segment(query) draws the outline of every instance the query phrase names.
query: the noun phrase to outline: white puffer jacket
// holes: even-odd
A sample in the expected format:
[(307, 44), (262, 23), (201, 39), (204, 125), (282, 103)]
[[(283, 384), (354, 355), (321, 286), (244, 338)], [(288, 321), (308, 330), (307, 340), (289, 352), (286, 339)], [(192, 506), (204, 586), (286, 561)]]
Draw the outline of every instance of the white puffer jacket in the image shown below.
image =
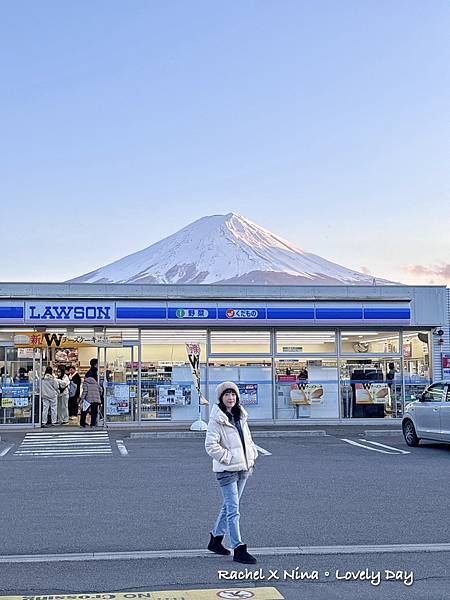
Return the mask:
[(213, 472), (250, 470), (252, 468), (258, 455), (256, 447), (251, 436), (247, 421), (248, 414), (242, 406), (241, 409), (242, 413), (241, 420), (241, 425), (244, 437), (246, 451), (245, 455), (242, 444), (237, 428), (231, 424), (225, 413), (215, 404), (212, 408), (206, 434), (205, 445), (206, 452), (213, 460)]
[(55, 377), (51, 374), (47, 374), (43, 376), (42, 382), (41, 395), (43, 400), (56, 400), (58, 396), (59, 390), (59, 386), (57, 381)]

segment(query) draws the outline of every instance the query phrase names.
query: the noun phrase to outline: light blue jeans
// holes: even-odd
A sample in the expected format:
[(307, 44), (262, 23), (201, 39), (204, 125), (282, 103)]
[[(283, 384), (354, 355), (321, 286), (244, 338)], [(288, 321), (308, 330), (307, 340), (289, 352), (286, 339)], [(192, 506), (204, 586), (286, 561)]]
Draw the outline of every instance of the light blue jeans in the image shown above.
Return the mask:
[(240, 519), (239, 502), (249, 475), (249, 471), (240, 471), (238, 474), (238, 481), (220, 488), (223, 495), (224, 501), (214, 526), (211, 532), (213, 536), (218, 536), (225, 535), (228, 531), (232, 550), (242, 544), (240, 532)]

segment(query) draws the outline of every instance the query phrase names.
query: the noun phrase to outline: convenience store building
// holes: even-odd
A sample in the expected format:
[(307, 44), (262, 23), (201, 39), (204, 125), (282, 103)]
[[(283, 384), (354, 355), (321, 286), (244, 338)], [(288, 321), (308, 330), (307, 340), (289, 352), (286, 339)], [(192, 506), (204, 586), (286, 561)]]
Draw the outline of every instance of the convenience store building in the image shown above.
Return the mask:
[[(76, 365), (82, 375), (88, 369), (90, 359), (97, 356), (105, 392), (105, 423), (138, 425), (164, 421), (191, 422), (197, 418), (198, 400), (185, 344), (199, 344), (202, 394), (214, 403), (216, 385), (223, 380), (233, 380), (239, 385), (242, 402), (255, 422), (324, 422), (363, 418), (399, 419), (406, 401), (432, 381), (442, 378), (445, 358), (449, 354), (449, 294), (445, 286), (267, 286), (80, 284), (44, 284), (0, 283), (0, 357), (1, 377), (0, 426), (40, 426), (40, 376), (45, 365)], [(207, 420), (209, 408), (205, 406), (202, 417)]]

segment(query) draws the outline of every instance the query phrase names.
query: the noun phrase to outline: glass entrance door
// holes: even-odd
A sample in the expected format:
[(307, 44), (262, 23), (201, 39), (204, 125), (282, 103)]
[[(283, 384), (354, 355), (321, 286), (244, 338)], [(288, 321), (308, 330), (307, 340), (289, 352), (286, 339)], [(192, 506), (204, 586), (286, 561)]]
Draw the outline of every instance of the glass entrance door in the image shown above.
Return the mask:
[(100, 382), (104, 389), (104, 415), (106, 423), (125, 422), (133, 422), (139, 420), (139, 393), (141, 382), (139, 367), (139, 343), (126, 343), (122, 348), (99, 348)]

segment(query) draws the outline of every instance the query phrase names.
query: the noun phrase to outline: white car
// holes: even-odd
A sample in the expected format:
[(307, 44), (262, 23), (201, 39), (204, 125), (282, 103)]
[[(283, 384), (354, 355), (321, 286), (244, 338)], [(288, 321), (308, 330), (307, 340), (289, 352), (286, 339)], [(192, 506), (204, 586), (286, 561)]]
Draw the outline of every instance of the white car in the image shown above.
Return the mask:
[(419, 398), (406, 405), (402, 421), (402, 428), (404, 437), (408, 446), (418, 446), (421, 439), (437, 441), (450, 442), (450, 381), (444, 380), (434, 383), (425, 389)]

